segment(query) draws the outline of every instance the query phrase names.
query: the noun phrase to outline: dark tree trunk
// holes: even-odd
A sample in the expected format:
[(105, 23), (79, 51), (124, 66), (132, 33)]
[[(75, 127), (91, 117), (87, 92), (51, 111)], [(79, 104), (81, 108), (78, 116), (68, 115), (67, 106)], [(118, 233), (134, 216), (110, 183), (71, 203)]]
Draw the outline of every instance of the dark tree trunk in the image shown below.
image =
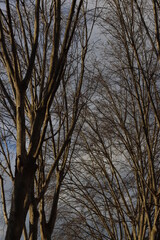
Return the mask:
[(9, 220), (6, 235), (5, 240), (19, 240), (21, 237), (26, 217), (29, 207), (30, 202), (29, 201), (29, 191), (34, 177), (35, 169), (35, 165), (33, 164), (26, 164), (28, 165), (24, 167), (21, 167), (21, 171), (16, 173), (14, 186), (14, 190), (12, 196), (12, 203), (11, 207)]
[(38, 226), (39, 213), (37, 209), (37, 204), (34, 197), (34, 178), (33, 180), (30, 193), (30, 198), (29, 215), (29, 220), (30, 224), (29, 229), (29, 240), (37, 240)]

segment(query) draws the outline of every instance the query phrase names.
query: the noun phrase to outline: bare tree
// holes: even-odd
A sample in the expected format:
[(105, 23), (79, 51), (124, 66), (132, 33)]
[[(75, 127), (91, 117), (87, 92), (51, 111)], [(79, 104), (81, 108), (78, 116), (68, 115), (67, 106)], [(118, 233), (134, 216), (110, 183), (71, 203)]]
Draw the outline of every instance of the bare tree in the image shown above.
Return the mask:
[[(84, 0), (76, 1), (39, 1), (12, 1), (6, 0), (2, 5), (0, 11), (0, 55), (1, 59), (0, 63), (1, 71), (0, 79), (1, 109), (1, 117), (0, 121), (1, 135), (0, 143), (2, 159), (0, 163), (1, 170), (1, 193), (5, 221), (7, 225), (6, 239), (20, 239), (23, 229), (25, 239), (37, 239), (39, 215), (40, 216), (41, 234), (41, 239), (51, 239), (52, 232), (54, 227), (56, 218), (57, 206), (61, 184), (66, 173), (67, 159), (70, 159), (75, 146), (76, 138), (72, 140), (72, 135), (82, 108), (84, 104), (81, 99), (82, 93), (82, 84), (84, 76), (85, 59), (88, 46), (88, 42), (92, 28), (88, 32), (87, 25), (86, 9), (87, 5)], [(13, 190), (10, 213), (8, 214), (3, 180), (7, 175), (12, 181)], [(56, 181), (55, 190), (51, 193), (53, 198), (50, 211), (48, 211), (49, 217), (46, 218), (44, 202), (46, 201), (49, 184), (55, 180), (56, 175)], [(30, 227), (28, 235), (25, 224), (26, 218), (29, 209), (30, 215)]]
[(94, 64), (98, 72), (96, 80), (98, 83), (97, 91), (91, 101), (86, 114), (86, 120), (81, 132), (80, 151), (72, 165), (70, 172), (70, 179), (66, 179), (66, 187), (70, 192), (70, 198), (63, 198), (68, 204), (70, 211), (72, 210), (73, 219), (79, 219), (76, 224), (72, 224), (72, 234), (76, 228), (81, 228), (86, 230), (86, 239), (159, 239), (160, 235), (160, 219), (159, 170), (159, 145), (160, 141), (159, 132), (159, 23), (159, 1), (125, 1), (114, 0), (112, 1), (104, 1), (100, 24), (107, 43), (102, 46), (102, 51), (103, 62)]

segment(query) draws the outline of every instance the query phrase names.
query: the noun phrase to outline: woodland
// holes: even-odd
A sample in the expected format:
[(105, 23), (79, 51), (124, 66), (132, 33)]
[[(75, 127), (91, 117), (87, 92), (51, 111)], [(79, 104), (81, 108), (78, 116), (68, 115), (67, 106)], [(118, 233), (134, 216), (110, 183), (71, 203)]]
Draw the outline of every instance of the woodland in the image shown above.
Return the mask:
[(0, 190), (0, 239), (9, 240), (133, 240), (160, 240), (160, 235), (160, 58), (160, 0), (19, 0), (1, 0), (0, 5)]

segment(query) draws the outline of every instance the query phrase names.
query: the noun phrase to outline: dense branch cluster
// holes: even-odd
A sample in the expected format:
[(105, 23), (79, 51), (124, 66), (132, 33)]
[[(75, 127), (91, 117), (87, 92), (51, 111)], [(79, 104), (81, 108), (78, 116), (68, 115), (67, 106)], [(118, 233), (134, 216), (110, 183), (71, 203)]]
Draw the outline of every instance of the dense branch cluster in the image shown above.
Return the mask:
[(19, 240), (23, 236), (25, 240), (44, 239), (73, 239), (147, 240), (160, 240), (160, 108), (160, 86), (159, 82), (160, 72), (160, 4), (158, 0), (93, 0), (81, 0), (63, 1), (59, 0), (13, 1), (5, 0), (0, 7), (0, 164), (1, 210), (3, 217), (0, 222), (6, 226), (2, 238)]

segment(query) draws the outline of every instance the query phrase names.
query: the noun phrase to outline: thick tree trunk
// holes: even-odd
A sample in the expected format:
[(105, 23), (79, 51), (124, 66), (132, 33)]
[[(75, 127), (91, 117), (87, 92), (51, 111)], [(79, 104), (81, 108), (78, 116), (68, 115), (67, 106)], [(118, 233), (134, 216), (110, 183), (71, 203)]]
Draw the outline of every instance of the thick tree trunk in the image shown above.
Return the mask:
[(17, 172), (15, 177), (14, 190), (12, 196), (10, 215), (8, 224), (7, 229), (5, 240), (19, 240), (21, 237), (26, 217), (29, 207), (29, 191), (31, 186), (35, 171), (35, 167), (34, 164), (30, 165), (29, 164), (25, 167), (21, 167), (21, 172)]

